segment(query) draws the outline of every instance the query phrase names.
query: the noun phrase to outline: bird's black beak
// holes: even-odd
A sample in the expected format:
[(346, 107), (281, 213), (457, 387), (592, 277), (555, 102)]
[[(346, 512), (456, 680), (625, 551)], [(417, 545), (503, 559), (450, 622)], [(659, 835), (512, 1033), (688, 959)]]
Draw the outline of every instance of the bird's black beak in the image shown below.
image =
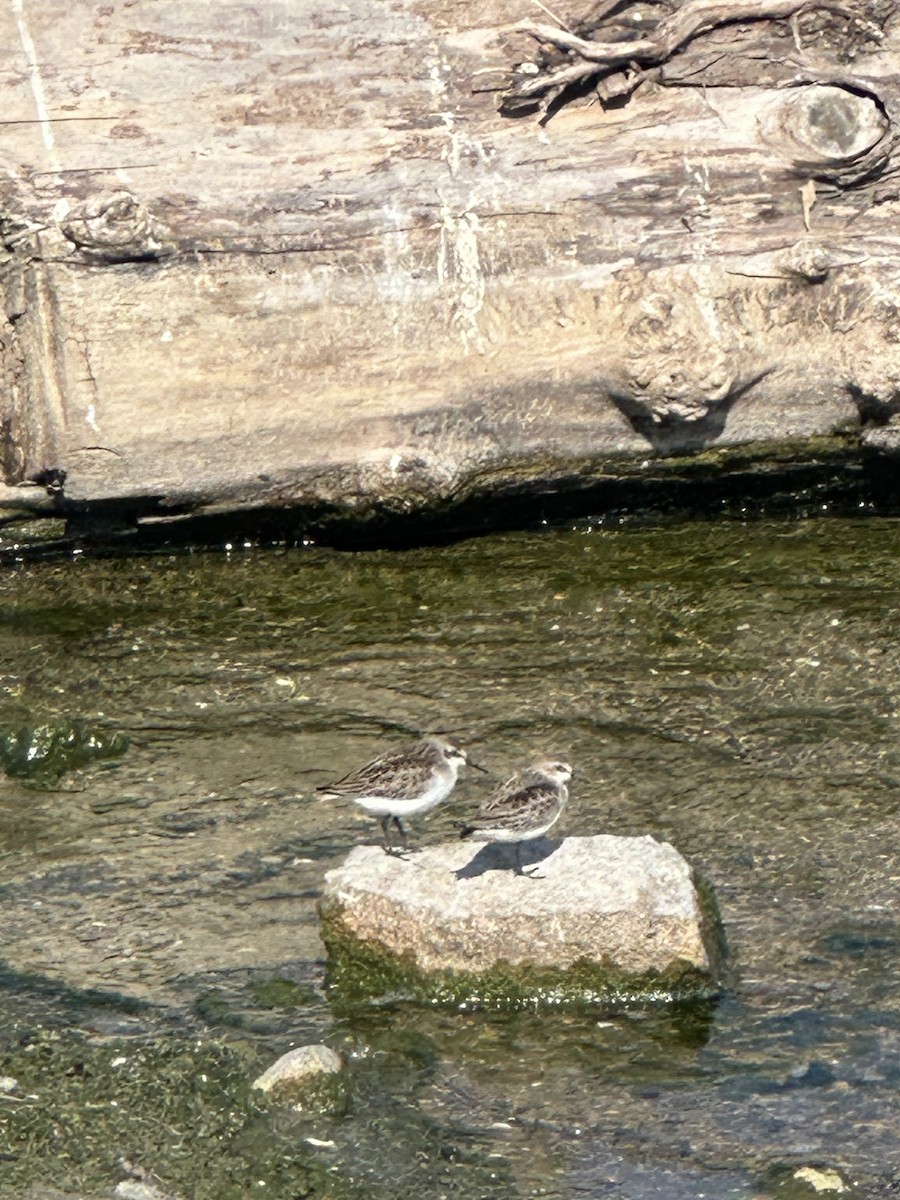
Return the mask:
[(470, 759), (467, 759), (467, 765), (483, 773), (490, 773), (487, 768)]

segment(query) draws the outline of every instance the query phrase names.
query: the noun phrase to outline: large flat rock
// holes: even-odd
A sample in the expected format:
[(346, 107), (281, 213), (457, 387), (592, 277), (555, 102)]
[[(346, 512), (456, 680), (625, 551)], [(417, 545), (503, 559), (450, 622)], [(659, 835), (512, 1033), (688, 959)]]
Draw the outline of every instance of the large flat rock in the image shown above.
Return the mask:
[(510, 847), (450, 843), (431, 847), (404, 859), (389, 856), (379, 847), (356, 847), (341, 867), (328, 873), (322, 903), (323, 931), (336, 983), (377, 994), (394, 990), (453, 1000), (486, 995), (500, 1000), (505, 986), (521, 1001), (536, 992), (554, 1000), (648, 995), (658, 998), (711, 992), (716, 989), (721, 951), (712, 903), (701, 899), (690, 866), (674, 847), (651, 838), (599, 836), (532, 843), (525, 853), (536, 875), (515, 876)]

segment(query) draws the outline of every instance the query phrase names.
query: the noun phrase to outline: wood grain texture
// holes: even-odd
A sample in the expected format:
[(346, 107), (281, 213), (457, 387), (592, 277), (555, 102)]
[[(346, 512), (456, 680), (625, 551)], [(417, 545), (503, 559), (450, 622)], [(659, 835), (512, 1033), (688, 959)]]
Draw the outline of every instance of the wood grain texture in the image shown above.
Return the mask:
[[(27, 1), (0, 14), (9, 60), (2, 155), (2, 283), (8, 321), (0, 338), (5, 389), (0, 404), (6, 505), (53, 508), (42, 488), (19, 486), (47, 467), (66, 470), (65, 498), (83, 504), (123, 502), (138, 516), (262, 507), (410, 513), (514, 483), (546, 490), (676, 452), (797, 439), (888, 421), (900, 407), (900, 303), (894, 146), (898, 100), (897, 5), (687, 4), (660, 10), (637, 6), (582, 13), (554, 31), (526, 0), (501, 0), (476, 9), (424, 0), (376, 0), (339, 10), (308, 0), (208, 6), (197, 1), (94, 8)], [(585, 62), (582, 43), (595, 45), (600, 75), (579, 74), (579, 90), (535, 89), (525, 116), (503, 116), (503, 96)], [(606, 45), (631, 47), (627, 62), (599, 62)]]

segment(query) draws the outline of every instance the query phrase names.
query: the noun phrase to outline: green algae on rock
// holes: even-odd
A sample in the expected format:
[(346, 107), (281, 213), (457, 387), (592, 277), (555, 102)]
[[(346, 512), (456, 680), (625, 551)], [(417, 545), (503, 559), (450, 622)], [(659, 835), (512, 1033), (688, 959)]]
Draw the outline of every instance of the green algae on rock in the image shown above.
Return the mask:
[(356, 847), (342, 867), (329, 873), (320, 907), (321, 931), (329, 956), (329, 979), (337, 997), (352, 1001), (370, 998), (408, 999), (463, 1008), (573, 1007), (708, 999), (719, 991), (724, 950), (714, 899), (707, 889), (701, 898), (688, 865), (672, 847), (647, 838), (597, 837), (536, 844), (545, 851), (542, 880), (510, 875), (497, 848), (484, 846), (473, 858), (470, 848), (448, 843), (418, 853), (412, 862), (393, 858), (374, 847)]
[(372, 943), (361, 943), (333, 917), (323, 916), (322, 934), (329, 956), (328, 982), (336, 989), (336, 1009), (340, 1009), (342, 1000), (351, 1003), (363, 1000), (406, 1001), (457, 1008), (461, 1010), (493, 1009), (497, 1010), (548, 1007), (578, 1009), (591, 1007), (622, 1006), (710, 1000), (717, 992), (707, 976), (685, 963), (675, 963), (669, 975), (648, 973), (641, 977), (628, 977), (610, 967), (582, 961), (565, 970), (515, 966), (500, 962), (492, 971), (480, 973), (455, 971), (423, 972), (408, 958), (396, 958)]
[(124, 754), (128, 746), (127, 738), (116, 732), (90, 728), (81, 720), (67, 722), (39, 724), (0, 734), (0, 764), (8, 776), (32, 780), (37, 783), (53, 783), (69, 770), (84, 766), (96, 760), (112, 758)]

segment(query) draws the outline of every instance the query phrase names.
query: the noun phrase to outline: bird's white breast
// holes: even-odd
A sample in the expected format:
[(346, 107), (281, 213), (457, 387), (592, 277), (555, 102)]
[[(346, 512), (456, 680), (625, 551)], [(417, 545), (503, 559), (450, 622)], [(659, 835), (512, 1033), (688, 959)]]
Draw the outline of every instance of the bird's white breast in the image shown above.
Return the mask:
[(411, 798), (395, 798), (383, 795), (361, 795), (353, 798), (366, 812), (376, 816), (388, 815), (401, 817), (427, 811), (443, 801), (452, 791), (456, 781), (456, 771), (448, 767), (439, 772), (435, 771), (432, 775), (429, 783), (419, 796)]

